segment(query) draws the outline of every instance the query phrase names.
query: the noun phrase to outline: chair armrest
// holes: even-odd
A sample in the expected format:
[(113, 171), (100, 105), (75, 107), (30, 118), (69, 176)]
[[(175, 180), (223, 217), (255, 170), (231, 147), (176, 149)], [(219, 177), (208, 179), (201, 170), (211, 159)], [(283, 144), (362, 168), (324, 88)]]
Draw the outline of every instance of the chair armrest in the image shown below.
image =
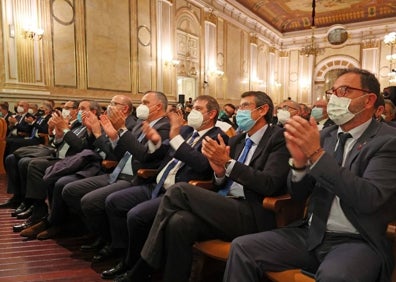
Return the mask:
[(388, 238), (390, 238), (392, 240), (396, 241), (396, 220), (391, 222), (390, 222), (387, 227), (387, 231), (386, 231)]
[(48, 146), (49, 144), (49, 137), (48, 133), (38, 133), (38, 135), (41, 139), (42, 137), (44, 141), (44, 145)]
[(117, 161), (111, 160), (102, 160), (101, 165), (105, 170), (110, 170), (116, 167), (118, 163)]
[(213, 190), (213, 181), (211, 180), (192, 180), (188, 182), (190, 183), (189, 184), (200, 187), (205, 189), (212, 190)]
[(146, 169), (140, 169), (137, 171), (137, 175), (142, 178), (144, 179), (148, 179), (152, 177), (155, 177), (158, 173), (159, 171), (156, 169), (150, 169), (144, 168)]
[(276, 221), (278, 227), (282, 227), (296, 220), (303, 218), (304, 213), (305, 209), (305, 202), (295, 200), (288, 194), (278, 196), (274, 197), (265, 197), (263, 201), (263, 207), (274, 212), (275, 213)]

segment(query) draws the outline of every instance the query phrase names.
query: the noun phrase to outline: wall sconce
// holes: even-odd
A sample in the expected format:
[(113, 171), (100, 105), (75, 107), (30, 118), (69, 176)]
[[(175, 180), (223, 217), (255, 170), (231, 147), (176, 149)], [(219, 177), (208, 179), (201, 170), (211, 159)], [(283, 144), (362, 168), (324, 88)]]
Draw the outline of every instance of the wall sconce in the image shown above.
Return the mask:
[(25, 39), (29, 38), (30, 39), (41, 40), (44, 33), (44, 30), (40, 28), (36, 28), (32, 26), (26, 26), (22, 28), (22, 33)]
[(164, 63), (165, 66), (171, 66), (175, 67), (180, 64), (180, 61), (178, 60), (172, 59), (170, 60), (165, 60)]

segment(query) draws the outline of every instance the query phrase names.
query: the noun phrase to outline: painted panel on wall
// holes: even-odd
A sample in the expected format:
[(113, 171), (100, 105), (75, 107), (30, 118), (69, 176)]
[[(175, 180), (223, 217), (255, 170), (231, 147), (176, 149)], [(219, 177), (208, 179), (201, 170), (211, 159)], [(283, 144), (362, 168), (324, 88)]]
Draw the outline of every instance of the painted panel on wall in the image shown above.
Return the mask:
[(87, 66), (88, 88), (115, 90), (118, 91), (131, 91), (130, 56), (130, 31), (129, 0), (123, 0), (113, 1), (109, 0), (86, 0), (86, 14)]
[(74, 29), (75, 25), (74, 20), (75, 18), (73, 5), (66, 1), (54, 1), (52, 4), (52, 15), (53, 37), (54, 82), (55, 86), (69, 86), (76, 87), (76, 64), (75, 41), (75, 36)]
[(243, 51), (241, 49), (242, 44), (238, 44), (241, 40), (241, 33), (240, 29), (232, 25), (228, 24), (226, 32), (227, 34), (226, 43), (226, 54), (225, 58), (227, 67), (227, 74), (226, 78), (227, 82), (226, 86), (227, 88), (225, 96), (226, 99), (235, 99), (239, 100), (241, 94), (244, 90), (243, 85), (241, 82), (241, 55)]

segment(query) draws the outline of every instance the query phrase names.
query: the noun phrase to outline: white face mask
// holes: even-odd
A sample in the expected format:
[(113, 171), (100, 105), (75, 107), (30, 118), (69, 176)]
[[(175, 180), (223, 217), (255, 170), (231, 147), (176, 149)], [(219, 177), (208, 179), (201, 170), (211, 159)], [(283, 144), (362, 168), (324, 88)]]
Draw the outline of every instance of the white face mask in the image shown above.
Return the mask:
[(138, 106), (136, 110), (136, 114), (137, 118), (143, 120), (147, 120), (148, 117), (150, 112), (149, 107), (146, 105), (141, 104), (141, 105)]
[(290, 112), (286, 110), (280, 109), (279, 109), (277, 113), (277, 117), (279, 122), (283, 125), (290, 119)]
[(33, 114), (33, 109), (29, 108), (28, 111), (29, 114)]
[(203, 117), (202, 113), (197, 110), (193, 109), (190, 113), (187, 118), (188, 125), (196, 130), (197, 130), (202, 126), (203, 122)]
[(70, 118), (70, 110), (63, 109), (62, 112), (62, 117), (65, 119)]
[(24, 108), (22, 106), (18, 106), (17, 108), (17, 112), (19, 113), (23, 113), (24, 112)]
[[(349, 109), (349, 106), (352, 100), (352, 99), (345, 97), (339, 97), (333, 94), (332, 94), (330, 98), (329, 102), (327, 106), (327, 112), (330, 119), (334, 121), (334, 123), (338, 125), (342, 125), (348, 122), (355, 117), (355, 115), (359, 113), (364, 110), (364, 108), (360, 111), (356, 113), (352, 113)], [(365, 95), (354, 98), (356, 99), (364, 96)]]

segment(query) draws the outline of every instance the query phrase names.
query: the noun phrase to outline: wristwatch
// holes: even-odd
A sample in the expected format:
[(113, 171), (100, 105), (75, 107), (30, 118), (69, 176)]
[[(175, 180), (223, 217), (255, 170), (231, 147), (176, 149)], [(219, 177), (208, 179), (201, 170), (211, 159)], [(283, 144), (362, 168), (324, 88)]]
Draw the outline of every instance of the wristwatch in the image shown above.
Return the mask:
[(294, 162), (293, 158), (289, 158), (288, 165), (289, 163), (290, 168), (296, 171), (303, 171), (307, 169), (307, 165), (305, 165), (302, 167), (296, 167), (294, 166)]

